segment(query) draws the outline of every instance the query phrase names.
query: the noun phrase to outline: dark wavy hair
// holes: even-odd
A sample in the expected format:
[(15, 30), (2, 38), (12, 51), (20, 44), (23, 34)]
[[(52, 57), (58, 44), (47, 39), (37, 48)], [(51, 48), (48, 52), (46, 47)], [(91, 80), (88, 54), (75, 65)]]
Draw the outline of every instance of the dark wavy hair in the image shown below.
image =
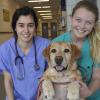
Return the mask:
[[(27, 6), (24, 6), (24, 7), (17, 9), (16, 10), (14, 14), (13, 13), (12, 22), (11, 24), (15, 37), (17, 37), (16, 29), (15, 31), (17, 21), (19, 18), (19, 17), (23, 15), (24, 16), (31, 15), (35, 23), (35, 27), (37, 31), (38, 21), (35, 11), (31, 8)], [(27, 20), (27, 19), (26, 18), (26, 20)]]
[(98, 13), (98, 9), (96, 5), (91, 2), (86, 0), (81, 0), (83, 1), (78, 2), (74, 8), (73, 7), (72, 16), (73, 16), (76, 10), (80, 8), (86, 8), (87, 10), (92, 12), (95, 16), (95, 21), (99, 20), (98, 19), (99, 14)]

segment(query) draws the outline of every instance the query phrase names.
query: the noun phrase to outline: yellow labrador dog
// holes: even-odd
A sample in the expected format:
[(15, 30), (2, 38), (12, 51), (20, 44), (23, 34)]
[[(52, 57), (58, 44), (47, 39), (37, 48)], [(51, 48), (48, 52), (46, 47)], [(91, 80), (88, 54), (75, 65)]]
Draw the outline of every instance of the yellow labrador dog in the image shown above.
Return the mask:
[(44, 74), (41, 83), (41, 93), (40, 90), (38, 96), (38, 100), (81, 100), (79, 96), (79, 85), (77, 81), (78, 80), (82, 80), (80, 73), (77, 69), (77, 66), (76, 61), (79, 57), (80, 55), (80, 51), (77, 46), (73, 45), (75, 44), (60, 42), (55, 42), (57, 43), (52, 43), (49, 47), (44, 50), (44, 55), (48, 62), (48, 68)]

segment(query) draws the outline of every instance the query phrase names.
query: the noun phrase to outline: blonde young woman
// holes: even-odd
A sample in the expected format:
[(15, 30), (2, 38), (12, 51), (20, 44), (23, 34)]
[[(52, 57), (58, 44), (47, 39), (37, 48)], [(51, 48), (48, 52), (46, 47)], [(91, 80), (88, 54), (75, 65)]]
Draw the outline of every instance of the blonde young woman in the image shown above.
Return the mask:
[[(59, 36), (53, 40), (53, 42), (57, 42), (62, 41), (67, 42), (71, 42), (75, 44), (79, 47), (81, 51), (81, 55), (77, 63), (78, 63), (78, 67), (80, 70), (82, 74), (84, 82), (79, 82), (80, 86), (80, 96), (88, 100), (100, 100), (100, 50), (99, 52), (100, 40), (99, 42), (100, 35), (99, 37), (100, 33), (95, 31), (97, 30), (97, 28), (96, 24), (97, 24), (99, 13), (98, 15), (98, 10), (97, 6), (90, 2), (86, 0), (85, 0), (77, 3), (75, 7), (73, 9), (71, 18), (72, 28), (70, 32), (67, 32)], [(91, 56), (91, 51), (93, 52)], [(93, 54), (93, 58), (92, 56)]]

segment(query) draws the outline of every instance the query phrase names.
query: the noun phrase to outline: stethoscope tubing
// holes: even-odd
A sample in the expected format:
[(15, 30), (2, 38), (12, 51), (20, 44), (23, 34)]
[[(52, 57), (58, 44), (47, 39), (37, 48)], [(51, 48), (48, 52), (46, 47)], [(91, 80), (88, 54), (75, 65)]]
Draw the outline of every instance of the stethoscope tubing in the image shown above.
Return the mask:
[[(34, 48), (35, 60), (34, 68), (35, 70), (39, 70), (40, 67), (39, 67), (37, 59), (37, 55), (36, 44), (35, 37), (33, 37), (33, 44)], [(15, 37), (15, 44), (16, 54), (15, 61), (15, 65), (17, 65), (17, 61), (19, 58), (21, 62), (24, 66), (24, 63), (23, 58), (19, 55), (17, 47), (17, 37)]]

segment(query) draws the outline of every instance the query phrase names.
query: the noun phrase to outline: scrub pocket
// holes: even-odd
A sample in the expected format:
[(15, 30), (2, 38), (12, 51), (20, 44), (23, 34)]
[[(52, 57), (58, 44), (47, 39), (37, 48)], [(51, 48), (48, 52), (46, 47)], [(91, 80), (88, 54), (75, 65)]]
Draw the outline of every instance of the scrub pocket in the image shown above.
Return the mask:
[(92, 66), (86, 66), (85, 68), (82, 66), (78, 66), (79, 71), (81, 72), (82, 78), (83, 81), (88, 84), (90, 82), (92, 75)]

